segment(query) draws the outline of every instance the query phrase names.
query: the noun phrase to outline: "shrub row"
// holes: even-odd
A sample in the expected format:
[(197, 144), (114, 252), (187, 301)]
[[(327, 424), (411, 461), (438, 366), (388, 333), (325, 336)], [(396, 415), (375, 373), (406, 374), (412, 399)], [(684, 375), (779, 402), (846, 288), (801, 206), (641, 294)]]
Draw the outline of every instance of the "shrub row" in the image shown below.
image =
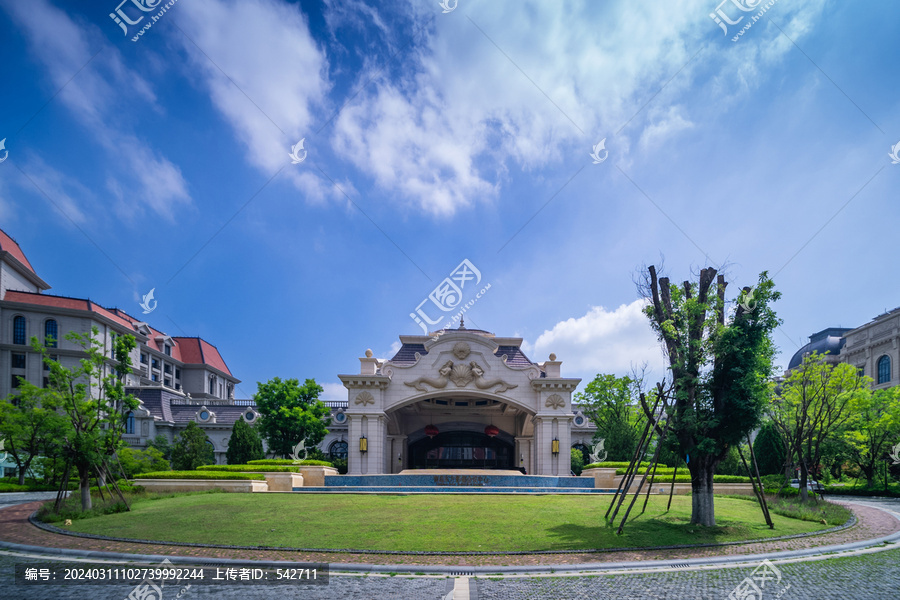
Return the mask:
[(214, 471), (160, 471), (144, 473), (135, 476), (135, 480), (144, 479), (193, 479), (216, 480), (260, 480), (263, 476), (254, 474)]
[(260, 460), (254, 460), (248, 461), (248, 465), (282, 465), (305, 466), (322, 466), (333, 467), (332, 463), (326, 461), (316, 460), (304, 460), (299, 463), (295, 463), (292, 459), (262, 459)]
[(875, 496), (900, 497), (900, 493), (896, 491), (889, 489), (886, 491), (883, 489), (871, 489), (859, 488), (851, 486), (825, 486), (826, 494), (841, 495), (866, 496)]
[(206, 465), (197, 467), (197, 471), (211, 471), (234, 472), (252, 472), (256, 473), (265, 472), (299, 472), (299, 466), (259, 465), (248, 464), (246, 465)]
[[(628, 462), (603, 462), (599, 463), (592, 463), (584, 466), (583, 469), (594, 468), (626, 468), (631, 464)], [(647, 467), (651, 463), (643, 462), (639, 464), (642, 467)]]

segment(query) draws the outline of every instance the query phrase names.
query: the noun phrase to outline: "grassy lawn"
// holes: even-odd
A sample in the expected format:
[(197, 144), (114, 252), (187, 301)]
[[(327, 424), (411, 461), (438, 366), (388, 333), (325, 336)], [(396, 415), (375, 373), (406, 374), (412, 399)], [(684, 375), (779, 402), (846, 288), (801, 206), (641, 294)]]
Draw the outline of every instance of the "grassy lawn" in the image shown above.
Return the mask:
[(135, 502), (132, 512), (106, 515), (75, 521), (69, 530), (120, 537), (200, 543), (405, 551), (512, 551), (636, 547), (733, 541), (810, 532), (826, 528), (825, 524), (772, 515), (777, 529), (768, 530), (756, 503), (726, 497), (716, 499), (717, 528), (689, 526), (691, 496), (675, 496), (670, 513), (665, 514), (666, 497), (651, 497), (646, 514), (637, 517), (643, 497), (621, 537), (602, 523), (611, 496), (552, 496), (432, 495), (402, 496), (250, 494), (224, 493), (148, 499)]

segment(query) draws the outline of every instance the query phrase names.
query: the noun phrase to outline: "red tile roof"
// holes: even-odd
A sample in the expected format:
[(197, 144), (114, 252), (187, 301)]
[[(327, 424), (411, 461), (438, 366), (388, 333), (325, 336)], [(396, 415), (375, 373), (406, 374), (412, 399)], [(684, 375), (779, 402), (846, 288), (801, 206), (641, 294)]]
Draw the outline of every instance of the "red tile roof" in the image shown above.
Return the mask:
[(36, 274), (33, 268), (21, 249), (17, 242), (13, 239), (0, 228), (0, 251), (6, 251), (26, 267), (31, 273)]
[(5, 301), (22, 303), (40, 306), (78, 310), (95, 313), (104, 317), (120, 325), (129, 330), (133, 329), (131, 323), (117, 314), (87, 299), (83, 299), (13, 290), (8, 290), (4, 298)]
[(181, 361), (187, 364), (203, 364), (208, 365), (232, 376), (232, 374), (216, 347), (202, 339), (198, 337), (173, 337), (180, 351)]

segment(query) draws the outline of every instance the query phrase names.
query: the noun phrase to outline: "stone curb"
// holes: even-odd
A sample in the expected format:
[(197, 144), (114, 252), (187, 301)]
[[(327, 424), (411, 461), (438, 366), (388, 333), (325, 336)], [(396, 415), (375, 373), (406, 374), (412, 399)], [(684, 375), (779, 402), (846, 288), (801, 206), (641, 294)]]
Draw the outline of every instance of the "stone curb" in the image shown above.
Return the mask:
[(51, 533), (83, 538), (128, 543), (216, 549), (241, 550), (302, 552), (373, 555), (430, 556), (511, 556), (534, 555), (579, 554), (596, 554), (621, 552), (673, 550), (733, 546), (812, 537), (844, 530), (857, 524), (857, 518), (852, 512), (850, 517), (844, 524), (815, 532), (741, 541), (700, 544), (691, 544), (649, 547), (630, 547), (620, 548), (499, 552), (501, 551), (401, 551), (288, 547), (274, 546), (246, 546), (147, 540), (143, 539), (114, 537), (70, 531), (40, 521), (36, 518), (37, 510), (30, 515), (28, 520), (32, 525)]

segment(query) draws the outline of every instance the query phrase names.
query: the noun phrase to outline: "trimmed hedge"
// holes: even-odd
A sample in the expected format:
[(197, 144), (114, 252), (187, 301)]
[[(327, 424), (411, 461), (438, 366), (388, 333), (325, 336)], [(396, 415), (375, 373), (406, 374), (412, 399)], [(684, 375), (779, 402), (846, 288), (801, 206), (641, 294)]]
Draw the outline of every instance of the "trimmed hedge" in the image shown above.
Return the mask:
[[(596, 468), (626, 468), (631, 464), (628, 462), (603, 462), (599, 463), (592, 463), (584, 466), (583, 469)], [(647, 462), (643, 462), (639, 465), (645, 468), (651, 464)], [(661, 468), (665, 465), (661, 465), (660, 469)]]
[(299, 472), (298, 466), (288, 467), (290, 466), (264, 465), (206, 465), (197, 467), (196, 470), (201, 471), (245, 472), (261, 473), (262, 472)]
[(332, 463), (326, 461), (314, 460), (304, 460), (296, 464), (292, 459), (262, 459), (260, 460), (256, 460), (248, 461), (247, 465), (282, 465), (305, 466), (322, 466), (333, 467)]
[(160, 471), (140, 474), (135, 476), (135, 480), (142, 479), (192, 479), (215, 480), (261, 480), (261, 476), (252, 474), (214, 471)]
[(825, 493), (829, 494), (838, 495), (867, 496), (900, 497), (900, 493), (896, 491), (889, 489), (886, 491), (883, 489), (873, 489), (857, 488), (850, 486), (825, 486)]

